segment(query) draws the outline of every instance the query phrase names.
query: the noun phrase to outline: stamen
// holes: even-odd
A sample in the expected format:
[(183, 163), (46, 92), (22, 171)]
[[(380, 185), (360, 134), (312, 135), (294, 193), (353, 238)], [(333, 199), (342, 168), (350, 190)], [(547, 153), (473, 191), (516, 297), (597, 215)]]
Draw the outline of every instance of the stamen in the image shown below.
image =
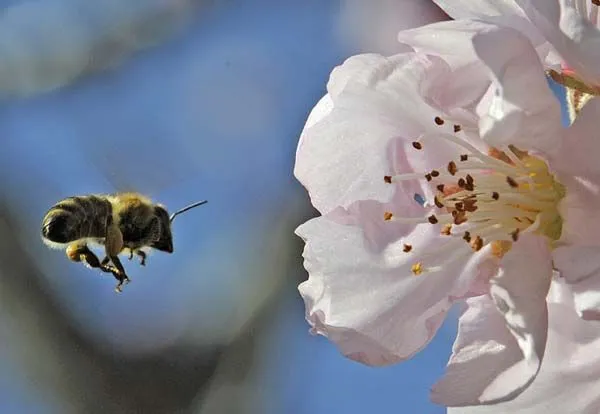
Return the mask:
[(465, 231), (464, 236), (463, 234), (463, 239), (468, 243), (472, 242), (471, 241), (471, 236), (469, 231)]
[(438, 222), (438, 220), (436, 216), (432, 214), (432, 215), (428, 217), (428, 219), (429, 223), (433, 224), (437, 224)]
[(404, 244), (403, 247), (403, 252), (407, 253), (411, 251), (412, 249), (412, 245), (408, 244)]
[(456, 133), (460, 132), (462, 128), (461, 127), (461, 126), (457, 124), (456, 123), (453, 127), (454, 132)]
[(449, 173), (453, 176), (455, 175), (458, 170), (456, 165), (454, 161), (450, 161), (447, 166), (447, 169)]
[(444, 120), (438, 116), (437, 115), (434, 119), (434, 122), (439, 126), (443, 125), (444, 124)]
[(391, 184), (392, 182), (392, 177), (388, 175), (389, 176), (384, 176), (384, 182), (388, 184)]
[(422, 148), (422, 144), (419, 142), (416, 141), (412, 142), (413, 149), (414, 148), (418, 150), (421, 150)]
[(518, 185), (517, 181), (513, 178), (509, 176), (506, 177), (506, 181), (511, 187), (515, 188), (519, 186)]
[(495, 200), (498, 200), (499, 198), (499, 193), (494, 191), (492, 194), (492, 198)]
[(423, 267), (421, 262), (417, 262), (411, 266), (411, 272), (416, 276), (420, 275), (423, 271)]
[(473, 250), (476, 251), (480, 251), (483, 246), (483, 240), (480, 236), (476, 236), (476, 237), (470, 244)]
[(517, 228), (517, 229), (512, 232), (511, 233), (511, 237), (514, 242), (516, 242), (517, 241), (519, 237), (520, 229)]
[(468, 154), (464, 154), (460, 155), (460, 161), (464, 162), (468, 160)]

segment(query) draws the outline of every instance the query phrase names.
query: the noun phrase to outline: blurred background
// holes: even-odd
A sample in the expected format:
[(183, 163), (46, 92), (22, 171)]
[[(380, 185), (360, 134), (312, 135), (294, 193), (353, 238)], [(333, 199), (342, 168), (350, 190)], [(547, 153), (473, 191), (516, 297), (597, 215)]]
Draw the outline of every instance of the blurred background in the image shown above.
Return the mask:
[[(343, 358), (328, 340), (310, 335), (296, 286), (307, 277), (302, 265), (302, 244), (293, 229), (315, 214), (305, 192), (292, 176), (296, 142), (310, 109), (323, 94), (330, 70), (350, 55), (363, 51), (392, 53), (400, 50), (394, 39), (396, 31), (445, 17), (427, 0), (205, 0), (39, 0), (0, 0), (0, 365), (0, 413), (263, 413), (267, 414), (384, 413), (441, 413), (445, 410), (428, 402), (429, 388), (444, 370), (455, 334), (455, 319), (450, 318), (427, 349), (412, 360), (389, 368), (369, 368)], [(203, 198), (210, 202), (174, 221), (175, 254), (151, 254), (145, 267), (123, 260), (132, 282), (116, 295), (114, 278), (68, 261), (63, 252), (49, 249), (40, 241), (40, 223), (47, 209), (65, 196), (139, 190), (173, 210)]]

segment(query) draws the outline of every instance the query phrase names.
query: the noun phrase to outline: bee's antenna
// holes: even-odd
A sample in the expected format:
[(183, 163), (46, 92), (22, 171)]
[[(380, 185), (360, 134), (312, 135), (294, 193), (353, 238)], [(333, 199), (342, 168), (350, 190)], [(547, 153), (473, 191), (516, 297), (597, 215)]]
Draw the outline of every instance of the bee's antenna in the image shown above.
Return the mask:
[(202, 200), (204, 201), (197, 202), (187, 206), (173, 213), (170, 217), (170, 222), (172, 222), (176, 216), (189, 210), (207, 203), (207, 200)]

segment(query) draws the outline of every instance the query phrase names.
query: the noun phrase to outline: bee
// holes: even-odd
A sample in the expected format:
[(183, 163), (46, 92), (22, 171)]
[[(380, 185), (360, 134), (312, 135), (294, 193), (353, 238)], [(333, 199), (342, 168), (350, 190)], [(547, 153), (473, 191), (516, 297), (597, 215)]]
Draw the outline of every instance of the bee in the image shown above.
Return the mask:
[[(140, 264), (145, 266), (147, 255), (145, 249), (150, 248), (169, 253), (174, 252), (171, 225), (176, 216), (198, 206), (205, 204), (206, 200), (194, 203), (170, 215), (163, 205), (154, 203), (146, 197), (138, 193), (129, 192), (110, 195), (90, 195), (69, 197), (58, 202), (46, 214), (43, 220), (41, 230), (43, 241), (51, 248), (66, 248), (66, 257), (75, 262), (81, 262), (88, 267), (112, 274), (118, 281), (115, 290), (120, 293), (124, 284), (130, 281), (118, 256), (121, 252), (128, 252), (130, 261), (136, 254), (140, 259)], [(105, 256), (102, 261), (88, 248), (89, 243), (104, 246)]]

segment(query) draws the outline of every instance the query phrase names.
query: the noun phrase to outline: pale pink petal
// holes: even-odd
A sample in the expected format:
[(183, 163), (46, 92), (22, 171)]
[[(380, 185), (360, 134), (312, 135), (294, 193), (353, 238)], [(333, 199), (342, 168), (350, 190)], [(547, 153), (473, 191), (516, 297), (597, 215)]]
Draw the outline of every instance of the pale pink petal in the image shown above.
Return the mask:
[(591, 247), (579, 246), (571, 246), (558, 247), (553, 253), (554, 266), (571, 288), (574, 298), (575, 307), (579, 313), (584, 319), (592, 320), (600, 320), (600, 251), (598, 246)]
[[(304, 255), (306, 268), (310, 276), (299, 288), (306, 305), (307, 319), (316, 333), (326, 336), (337, 344), (343, 354), (353, 359), (369, 365), (386, 365), (406, 359), (424, 347), (431, 339), (442, 322), (455, 297), (462, 297), (468, 292), (472, 281), (481, 276), (480, 271), (489, 271), (490, 267), (480, 266), (493, 258), (489, 246), (475, 254), (460, 240), (442, 241), (438, 228), (428, 224), (420, 224), (411, 232), (383, 249), (373, 250), (366, 248), (362, 229), (356, 226), (336, 222), (327, 217), (320, 217), (303, 224), (296, 232), (306, 241)], [(412, 274), (411, 267), (420, 261), (427, 270), (418, 276)], [(413, 250), (409, 253), (404, 252), (404, 243), (411, 243)], [(444, 254), (435, 250), (448, 243)], [(360, 222), (382, 218), (361, 217)], [(340, 220), (338, 211), (336, 221)]]
[(311, 115), (307, 126), (302, 133), (296, 156), (295, 175), (308, 190), (313, 204), (321, 213), (326, 213), (339, 206), (346, 207), (358, 200), (369, 199), (387, 201), (393, 196), (394, 188), (386, 184), (383, 178), (391, 173), (389, 166), (389, 146), (394, 139), (401, 138), (409, 143), (415, 140), (428, 129), (432, 131), (440, 130), (433, 120), (440, 113), (429, 106), (419, 94), (424, 83), (448, 70), (444, 62), (439, 59), (405, 54), (388, 58), (372, 55), (352, 57), (333, 73), (329, 85), (331, 92), (317, 107), (318, 116)]
[(544, 75), (544, 70), (530, 42), (519, 32), (504, 28), (497, 28), (479, 33), (473, 39), (474, 49), (483, 62), (491, 70), (496, 81), (493, 87), (493, 98), (480, 108), (481, 117), (480, 126), (482, 137), (491, 144), (502, 148), (509, 144), (524, 148), (539, 150), (546, 154), (552, 154), (558, 150), (562, 134), (560, 104), (550, 89)]
[(502, 0), (498, 1), (488, 0), (473, 1), (469, 0), (434, 0), (435, 3), (454, 19), (484, 19), (490, 17), (500, 16), (504, 15), (519, 16), (523, 15), (522, 11), (514, 0)]
[(527, 35), (532, 43), (536, 46), (542, 43), (544, 40), (538, 30), (531, 23), (515, 0), (475, 1), (469, 0), (434, 0), (445, 12), (455, 19), (473, 19), (493, 23), (502, 26), (513, 28)]
[[(577, 73), (583, 79), (592, 84), (600, 84), (600, 31), (576, 9), (572, 0), (560, 0), (556, 1), (540, 0), (517, 0), (528, 17), (558, 52), (569, 67)], [(593, 7), (599, 6), (589, 5)]]
[(562, 139), (560, 149), (554, 157), (550, 158), (552, 168), (563, 174), (576, 176), (591, 177), (600, 177), (600, 164), (599, 160), (600, 148), (600, 141), (598, 138), (598, 121), (600, 118), (600, 98), (594, 98), (587, 103), (569, 128), (564, 129), (564, 138)]
[(547, 331), (547, 316), (546, 297), (550, 284), (552, 273), (549, 246), (544, 238), (528, 235), (519, 240), (502, 260), (498, 276), (491, 279), (490, 295), (469, 299), (467, 311), (461, 316), (458, 337), (444, 378), (433, 387), (432, 396), (434, 402), (449, 406), (488, 404), (509, 400), (523, 392), (535, 379), (544, 355)]
[(450, 408), (448, 414), (495, 414), (520, 413), (564, 414), (569, 413), (594, 414), (600, 412), (600, 394), (598, 390), (598, 380), (600, 373), (600, 323), (582, 320), (573, 308), (570, 289), (565, 283), (554, 281), (548, 298), (549, 326), (546, 350), (540, 371), (534, 382), (521, 394), (511, 401), (489, 406)]
[(591, 179), (584, 177), (576, 177), (560, 174), (558, 176), (560, 183), (566, 187), (566, 196), (560, 201), (559, 208), (560, 214), (563, 221), (560, 242), (563, 244), (571, 244), (581, 246), (600, 246), (600, 178)]

